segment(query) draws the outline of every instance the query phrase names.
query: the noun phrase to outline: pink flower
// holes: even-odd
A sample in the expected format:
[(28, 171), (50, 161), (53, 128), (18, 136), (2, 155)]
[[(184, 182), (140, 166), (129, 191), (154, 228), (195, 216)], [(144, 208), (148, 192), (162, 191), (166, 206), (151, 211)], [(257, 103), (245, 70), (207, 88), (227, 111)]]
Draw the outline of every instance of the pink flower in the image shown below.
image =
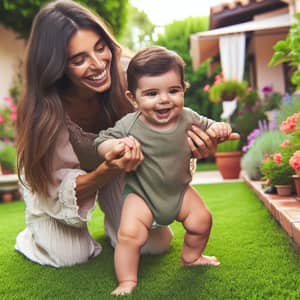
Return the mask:
[(289, 140), (285, 140), (280, 146), (280, 147), (284, 148), (288, 147), (291, 143)]
[(208, 84), (206, 84), (203, 88), (204, 91), (207, 92), (210, 90), (210, 85)]
[(285, 133), (287, 134), (293, 131), (297, 128), (297, 123), (299, 118), (300, 120), (300, 113), (296, 113), (294, 114), (286, 119), (286, 120), (281, 123), (280, 130)]
[(11, 120), (16, 121), (17, 119), (17, 114), (15, 112), (11, 112), (10, 115)]
[(4, 117), (1, 115), (0, 116), (0, 124), (4, 123), (5, 121)]
[(222, 79), (219, 75), (219, 78), (217, 74), (215, 81), (214, 80), (214, 85), (217, 85), (221, 83), (222, 81)]
[(11, 104), (9, 107), (12, 112), (16, 112), (17, 108), (18, 107), (14, 104)]
[(13, 101), (11, 97), (6, 96), (6, 97), (3, 98), (4, 101), (8, 103), (12, 103)]
[(300, 171), (300, 150), (299, 150), (295, 152), (289, 160), (289, 162), (290, 166), (294, 169), (295, 173), (299, 173)]
[(276, 153), (273, 155), (273, 159), (276, 164), (280, 164), (282, 161), (282, 157), (281, 153)]
[(268, 179), (265, 181), (265, 185), (270, 185), (271, 183), (270, 179)]

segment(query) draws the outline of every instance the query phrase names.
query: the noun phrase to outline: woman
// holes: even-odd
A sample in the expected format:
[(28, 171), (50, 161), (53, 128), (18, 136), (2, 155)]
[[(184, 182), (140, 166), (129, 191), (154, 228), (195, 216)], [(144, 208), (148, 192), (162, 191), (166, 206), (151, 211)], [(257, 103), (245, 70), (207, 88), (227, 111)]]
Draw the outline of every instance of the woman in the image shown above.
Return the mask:
[[(24, 96), (18, 108), (18, 117), (17, 126), (18, 136), (17, 143), (19, 176), (24, 185), (24, 198), (26, 205), (26, 220), (27, 228), (18, 235), (15, 248), (34, 262), (59, 267), (81, 263), (100, 254), (102, 248), (89, 234), (87, 227), (96, 198), (105, 214), (105, 229), (114, 247), (116, 240), (116, 233), (119, 225), (121, 206), (121, 194), (123, 187), (123, 172), (135, 170), (143, 159), (139, 143), (135, 143), (130, 152), (120, 158), (123, 149), (120, 144), (108, 153), (104, 162), (99, 160), (93, 145), (93, 141), (99, 131), (110, 127), (119, 119), (132, 110), (124, 95), (126, 85), (122, 68), (120, 64), (121, 48), (106, 28), (101, 20), (79, 4), (71, 1), (58, 1), (50, 3), (43, 7), (34, 19), (32, 30), (28, 43), (25, 70)], [(173, 235), (168, 227), (152, 230), (148, 240), (143, 249), (144, 253), (161, 253), (168, 249)], [(200, 158), (202, 150), (206, 154), (214, 147), (206, 133), (196, 129), (187, 138), (195, 157)]]

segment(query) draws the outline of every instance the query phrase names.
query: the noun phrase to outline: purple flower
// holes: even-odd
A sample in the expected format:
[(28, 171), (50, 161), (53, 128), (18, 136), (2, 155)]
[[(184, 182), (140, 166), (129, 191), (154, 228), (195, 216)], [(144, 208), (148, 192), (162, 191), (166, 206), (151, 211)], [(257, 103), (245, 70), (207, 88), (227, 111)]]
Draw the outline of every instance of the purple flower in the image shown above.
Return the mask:
[(245, 105), (245, 107), (244, 107), (246, 111), (250, 111), (251, 112), (252, 111), (252, 107), (249, 105)]
[(266, 95), (270, 94), (271, 92), (272, 94), (273, 89), (272, 85), (267, 85), (262, 88), (262, 93)]

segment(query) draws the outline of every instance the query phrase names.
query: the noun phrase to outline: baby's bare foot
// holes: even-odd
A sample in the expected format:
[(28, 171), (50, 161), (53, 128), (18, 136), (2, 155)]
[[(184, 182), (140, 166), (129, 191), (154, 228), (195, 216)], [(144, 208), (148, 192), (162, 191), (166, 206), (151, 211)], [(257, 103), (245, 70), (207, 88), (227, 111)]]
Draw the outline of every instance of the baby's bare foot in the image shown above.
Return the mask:
[(201, 266), (199, 265), (208, 266), (218, 266), (221, 264), (215, 256), (207, 256), (201, 255), (199, 258), (192, 262), (188, 263), (183, 260), (182, 261), (182, 265), (187, 266)]
[(135, 281), (127, 280), (129, 281), (120, 282), (118, 286), (111, 294), (114, 295), (126, 295), (131, 293), (137, 285), (137, 282)]

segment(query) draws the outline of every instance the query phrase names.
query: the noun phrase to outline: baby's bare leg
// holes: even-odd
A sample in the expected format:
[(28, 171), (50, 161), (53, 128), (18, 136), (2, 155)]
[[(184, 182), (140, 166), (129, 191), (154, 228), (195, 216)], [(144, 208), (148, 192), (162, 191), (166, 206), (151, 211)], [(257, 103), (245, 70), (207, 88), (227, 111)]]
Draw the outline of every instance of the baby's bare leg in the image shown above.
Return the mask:
[(192, 187), (188, 187), (184, 196), (182, 205), (177, 219), (182, 222), (186, 230), (182, 251), (182, 263), (185, 265), (212, 265), (216, 266), (220, 264), (216, 257), (204, 256), (202, 254), (206, 246), (209, 237), (212, 224), (212, 219), (211, 214), (198, 194)]
[(149, 229), (153, 221), (152, 213), (141, 197), (134, 194), (129, 194), (126, 198), (123, 205), (119, 230), (118, 233), (118, 240), (116, 245), (114, 258), (115, 260), (115, 270), (118, 282), (118, 287), (111, 293), (117, 295), (127, 294), (131, 293), (137, 284), (138, 265), (140, 254), (140, 250), (148, 238)]

